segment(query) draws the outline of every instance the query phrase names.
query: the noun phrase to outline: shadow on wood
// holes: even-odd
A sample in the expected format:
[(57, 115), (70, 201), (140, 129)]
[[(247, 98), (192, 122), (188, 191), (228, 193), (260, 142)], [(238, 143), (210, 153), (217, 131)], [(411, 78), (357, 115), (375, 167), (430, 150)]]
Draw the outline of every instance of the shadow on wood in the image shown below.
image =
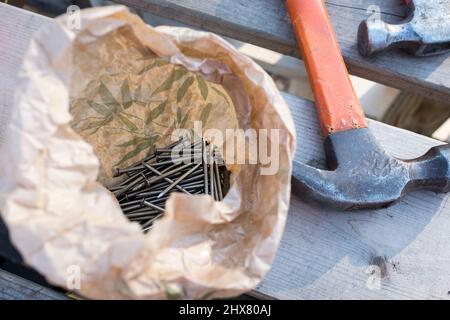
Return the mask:
[[(396, 23), (404, 19), (405, 13), (405, 6), (403, 0), (394, 0), (390, 1), (382, 0), (327, 0), (326, 4), (343, 54), (350, 72), (355, 75), (394, 87), (415, 93), (420, 92), (426, 96), (446, 102), (450, 94), (450, 53), (439, 56), (423, 58), (418, 58), (398, 50), (391, 50), (371, 59), (366, 59), (360, 56), (356, 43), (358, 27), (361, 21), (374, 14), (379, 14), (382, 19), (391, 23)], [(123, 4), (167, 18), (176, 20), (205, 30), (210, 31), (292, 56), (299, 57), (295, 38), (282, 0), (249, 0), (245, 1), (227, 0), (141, 0), (114, 0), (114, 2)]]
[[(298, 195), (292, 195), (290, 208), (284, 236), (271, 271), (257, 290), (275, 298), (296, 299), (331, 299), (379, 299), (430, 298), (430, 286), (434, 286), (433, 295), (446, 298), (450, 280), (438, 281), (435, 276), (446, 274), (450, 260), (450, 255), (446, 247), (448, 243), (447, 231), (450, 227), (449, 210), (447, 203), (448, 195), (437, 195), (431, 192), (416, 192), (408, 195), (397, 204), (386, 209), (367, 211), (344, 212), (303, 203)], [(307, 163), (324, 163), (321, 134), (315, 116), (315, 108), (310, 102), (285, 94), (284, 96), (290, 107), (296, 126), (298, 138), (296, 160)], [(404, 130), (393, 128), (370, 120), (370, 127), (382, 146), (392, 155), (404, 158), (414, 158), (440, 142), (428, 138), (416, 136)], [(379, 289), (372, 288), (372, 281), (379, 282)]]

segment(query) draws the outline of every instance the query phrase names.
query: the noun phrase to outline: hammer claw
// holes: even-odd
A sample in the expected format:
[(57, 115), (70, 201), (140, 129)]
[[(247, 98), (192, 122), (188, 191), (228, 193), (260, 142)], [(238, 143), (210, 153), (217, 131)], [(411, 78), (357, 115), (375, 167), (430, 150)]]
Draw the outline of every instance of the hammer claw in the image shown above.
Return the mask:
[(294, 161), (293, 178), (292, 183), (293, 191), (302, 196), (304, 200), (309, 200), (344, 210), (367, 209), (385, 207), (397, 201), (408, 192), (419, 190), (428, 190), (438, 192), (450, 192), (450, 145), (437, 146), (432, 148), (425, 154), (417, 159), (405, 160), (398, 159), (387, 154), (376, 141), (368, 129), (357, 129), (352, 131), (341, 132), (328, 136), (325, 141), (325, 146), (329, 170), (322, 170)]
[[(322, 170), (294, 161), (292, 185), (294, 191), (306, 200), (311, 199), (317, 202), (345, 210), (356, 209), (368, 209), (385, 207), (397, 201), (409, 191), (421, 189), (445, 192), (450, 191), (450, 147), (446, 146), (435, 147), (421, 157), (411, 160), (403, 160), (390, 156), (376, 141), (367, 126), (361, 106), (352, 86), (323, 0), (287, 0), (286, 5), (293, 24), (294, 30), (301, 44), (302, 55), (306, 65), (315, 97), (318, 116), (325, 138), (325, 150), (328, 170)], [(409, 4), (415, 15), (410, 20), (398, 25), (389, 25), (380, 20), (365, 21), (360, 28), (360, 35), (364, 40), (360, 49), (367, 55), (395, 44), (407, 43), (414, 49), (416, 54), (429, 54), (433, 43), (450, 43), (450, 0), (410, 0)], [(426, 24), (432, 22), (435, 16), (444, 17), (444, 30), (440, 33), (441, 37), (426, 38), (427, 33)]]

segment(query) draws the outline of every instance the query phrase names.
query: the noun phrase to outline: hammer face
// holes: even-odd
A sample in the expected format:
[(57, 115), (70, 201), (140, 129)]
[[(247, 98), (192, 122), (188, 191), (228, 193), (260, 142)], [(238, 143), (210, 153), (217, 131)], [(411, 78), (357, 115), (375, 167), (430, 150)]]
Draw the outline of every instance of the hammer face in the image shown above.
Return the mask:
[(414, 54), (418, 56), (425, 56), (439, 54), (450, 51), (450, 0), (436, 0), (432, 1), (428, 0), (414, 0), (411, 5), (414, 7), (413, 17), (410, 22), (411, 28), (420, 38), (417, 49)]
[(413, 160), (401, 160), (388, 155), (378, 144), (375, 139), (367, 128), (339, 132), (328, 136), (324, 143), (329, 171), (315, 168), (295, 162), (292, 182), (293, 190), (307, 200), (312, 200), (316, 202), (344, 210), (359, 209), (367, 209), (385, 207), (395, 202), (408, 192), (418, 189), (424, 189), (442, 192), (448, 192), (450, 188), (450, 148), (446, 145), (433, 148), (423, 156)]
[(361, 23), (358, 32), (358, 47), (362, 56), (369, 56), (393, 46), (405, 49), (417, 56), (426, 56), (444, 53), (450, 51), (450, 0), (411, 0), (408, 7), (409, 16), (402, 23), (396, 24), (388, 24), (377, 18), (369, 18)]

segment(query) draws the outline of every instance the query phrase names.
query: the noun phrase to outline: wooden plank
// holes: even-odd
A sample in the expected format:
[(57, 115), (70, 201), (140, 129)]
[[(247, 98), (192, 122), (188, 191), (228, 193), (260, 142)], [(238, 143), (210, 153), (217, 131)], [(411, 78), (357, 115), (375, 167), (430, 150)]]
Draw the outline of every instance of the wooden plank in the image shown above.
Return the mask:
[(0, 269), (0, 300), (68, 300), (68, 297), (60, 293), (48, 288), (44, 287), (8, 272)]
[[(376, 211), (340, 212), (336, 210), (322, 209), (303, 203), (296, 194), (292, 196), (286, 229), (272, 269), (256, 292), (280, 299), (450, 299), (450, 279), (448, 275), (450, 263), (449, 237), (450, 223), (450, 211), (449, 196), (430, 192), (416, 192), (407, 196), (399, 203), (389, 208)], [(298, 136), (296, 161), (311, 163), (323, 163), (324, 156), (319, 126), (316, 121), (314, 107), (310, 102), (285, 94), (284, 98), (288, 102), (295, 121)], [(435, 140), (370, 120), (370, 128), (383, 147), (394, 156), (409, 158), (418, 156), (432, 146), (441, 143)], [(375, 265), (380, 265), (383, 275), (377, 278)]]
[(34, 32), (38, 30), (41, 26), (44, 26), (52, 22), (52, 19), (2, 3), (0, 3), (0, 97), (0, 143), (2, 143), (4, 129), (9, 118), (10, 110), (9, 106), (13, 104), (13, 96), (17, 72), (30, 40)]
[[(297, 58), (281, 54), (277, 52), (227, 37), (222, 37), (235, 47), (239, 52), (243, 53), (251, 58), (267, 71), (272, 74), (279, 75), (290, 78), (289, 92), (295, 95), (311, 100), (313, 96), (309, 82), (307, 72), (303, 61)], [(401, 91), (372, 81), (351, 75), (350, 77), (356, 92), (364, 109), (365, 114), (369, 118), (380, 121), (384, 115)], [(153, 26), (160, 26), (164, 25), (168, 26), (189, 27), (189, 26), (178, 21), (173, 20), (154, 15), (147, 12), (137, 11), (143, 20)], [(445, 141), (446, 137), (440, 140)]]
[[(448, 249), (450, 224), (450, 212), (447, 195), (436, 195), (430, 192), (418, 192), (408, 196), (398, 204), (388, 209), (350, 213), (345, 213), (315, 208), (303, 203), (293, 194), (285, 233), (272, 269), (256, 291), (261, 296), (294, 299), (372, 299), (403, 299), (407, 298), (450, 299), (450, 278), (448, 274), (450, 263), (450, 253)], [(296, 160), (311, 163), (323, 163), (322, 140), (315, 116), (314, 108), (311, 102), (288, 95), (283, 95), (291, 108), (297, 128), (298, 140)], [(9, 48), (0, 41), (1, 56), (13, 55), (5, 65), (5, 59), (0, 59), (0, 78), (13, 78), (30, 36), (26, 31), (30, 24), (25, 17), (31, 14), (21, 10), (10, 12), (10, 7), (0, 4), (0, 35), (7, 33), (6, 29), (14, 27), (14, 32), (19, 36), (14, 47)], [(424, 152), (438, 141), (372, 121), (370, 126), (382, 145), (395, 156), (414, 157)], [(380, 265), (383, 272), (378, 290), (376, 281), (370, 282), (374, 264)], [(33, 23), (43, 25), (51, 22), (45, 17)], [(8, 26), (3, 17), (14, 14)], [(0, 115), (7, 105), (0, 104)], [(14, 20), (25, 22), (15, 25)]]
[[(338, 37), (339, 42), (350, 72), (355, 75), (397, 88), (420, 94), (447, 102), (450, 96), (450, 53), (434, 57), (422, 58), (413, 57), (400, 51), (389, 52), (372, 59), (365, 59), (360, 56), (356, 47), (356, 36), (359, 23), (370, 15), (366, 10), (370, 8), (379, 8), (381, 17), (390, 22), (399, 22), (404, 14), (403, 0), (327, 0), (327, 7)], [(281, 0), (248, 0), (244, 1), (230, 0), (213, 1), (207, 0), (115, 0), (115, 2), (123, 4), (200, 28), (289, 55), (298, 57), (298, 50), (286, 11)]]

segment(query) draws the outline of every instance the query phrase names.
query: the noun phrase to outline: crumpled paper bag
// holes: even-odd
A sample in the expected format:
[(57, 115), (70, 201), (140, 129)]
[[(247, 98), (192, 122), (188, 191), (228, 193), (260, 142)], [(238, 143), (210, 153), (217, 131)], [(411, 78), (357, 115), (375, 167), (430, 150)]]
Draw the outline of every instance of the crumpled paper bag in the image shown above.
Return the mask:
[[(53, 284), (71, 289), (86, 297), (114, 299), (213, 298), (237, 295), (254, 288), (269, 270), (284, 229), (290, 196), (290, 178), (295, 142), (294, 126), (288, 109), (270, 77), (257, 65), (219, 37), (212, 34), (183, 28), (165, 27), (151, 28), (121, 5), (86, 10), (81, 13), (81, 30), (67, 29), (67, 16), (58, 17), (56, 24), (37, 33), (30, 45), (21, 69), (12, 116), (0, 154), (0, 212), (9, 230), (11, 238), (26, 262), (40, 272)], [(165, 145), (174, 129), (207, 115), (211, 120), (210, 127), (229, 128), (279, 129), (279, 169), (274, 175), (261, 175), (262, 164), (242, 165), (225, 164), (233, 169), (234, 179), (230, 190), (222, 202), (216, 202), (208, 195), (172, 194), (166, 205), (166, 213), (148, 234), (143, 234), (138, 224), (129, 222), (122, 213), (115, 197), (102, 185), (111, 179), (110, 168), (118, 163), (125, 164), (143, 158), (153, 145)], [(167, 77), (182, 68), (184, 74), (158, 92)], [(144, 145), (135, 138), (149, 132), (156, 138)], [(118, 105), (120, 110), (113, 115), (100, 106)], [(126, 134), (113, 134), (110, 127), (125, 128)], [(187, 81), (191, 84), (180, 93), (180, 88)], [(155, 122), (165, 125), (165, 129), (156, 129)]]

